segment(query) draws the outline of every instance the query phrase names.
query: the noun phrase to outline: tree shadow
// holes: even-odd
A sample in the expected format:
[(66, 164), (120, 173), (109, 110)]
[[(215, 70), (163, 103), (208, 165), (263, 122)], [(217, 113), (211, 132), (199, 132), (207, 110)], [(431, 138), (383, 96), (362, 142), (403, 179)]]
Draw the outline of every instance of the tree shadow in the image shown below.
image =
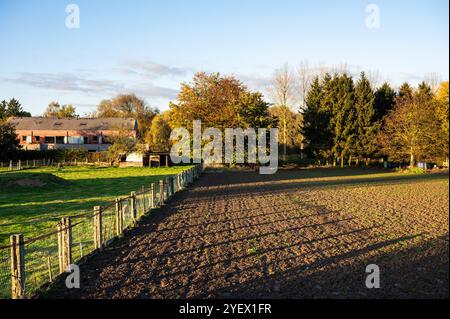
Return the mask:
[[(223, 175), (217, 174), (205, 174), (190, 191), (176, 194), (169, 205), (143, 219), (139, 227), (130, 230), (102, 253), (91, 257), (81, 266), (83, 290), (66, 290), (62, 281), (55, 283), (44, 297), (53, 298), (235, 298), (243, 299), (264, 298), (448, 298), (448, 234), (439, 238), (430, 238), (423, 234), (403, 235), (385, 233), (381, 225), (366, 226), (351, 223), (353, 219), (341, 216), (323, 206), (313, 205), (307, 207), (308, 213), (302, 216), (285, 216), (279, 219), (256, 210), (254, 215), (247, 216), (243, 213), (247, 208), (226, 212), (240, 220), (233, 229), (226, 228), (229, 220), (219, 218), (219, 213), (210, 214), (211, 219), (198, 215), (198, 222), (186, 223), (178, 208), (189, 210), (201, 201), (202, 205), (219, 199), (225, 201), (236, 196), (275, 194), (311, 184), (290, 179), (285, 183), (269, 183), (260, 188), (256, 182), (250, 186), (240, 183), (242, 172)], [(359, 186), (362, 182), (377, 185), (448, 177), (444, 175), (432, 176), (419, 176), (402, 177), (354, 178), (344, 181), (322, 181), (322, 185), (333, 187), (337, 185)], [(379, 265), (381, 272), (381, 289), (366, 289), (366, 267), (369, 263)], [(246, 250), (249, 242), (267, 243), (273, 241), (257, 250)], [(303, 231), (321, 228), (322, 232), (311, 231), (307, 237), (301, 235)], [(254, 218), (258, 215), (269, 219), (256, 222)], [(273, 203), (272, 209), (284, 208), (281, 204)], [(250, 227), (257, 227), (258, 232), (253, 234), (249, 231)], [(238, 236), (230, 236), (230, 231), (240, 232)], [(228, 247), (242, 247), (238, 252)], [(209, 243), (205, 241), (207, 237), (215, 239)], [(247, 181), (254, 181), (255, 173), (248, 173), (254, 175)], [(308, 247), (307, 252), (297, 248)], [(209, 230), (210, 224), (218, 227)], [(258, 226), (267, 226), (259, 231)], [(305, 255), (293, 254), (302, 251)]]
[[(448, 173), (407, 175), (397, 174), (390, 176), (382, 175), (387, 171), (373, 170), (368, 176), (367, 169), (363, 175), (359, 169), (344, 169), (345, 173), (355, 171), (349, 175), (345, 174), (341, 175), (333, 174), (324, 178), (317, 178), (317, 176), (299, 175), (298, 171), (285, 171), (270, 175), (260, 175), (254, 172), (230, 172), (225, 175), (218, 173), (207, 174), (197, 185), (197, 197), (206, 199), (209, 198), (214, 199), (214, 196), (220, 192), (224, 185), (228, 185), (227, 192), (227, 197), (257, 194), (264, 195), (265, 193), (269, 194), (284, 193), (291, 190), (308, 189), (313, 187), (318, 188), (332, 188), (340, 186), (349, 187), (359, 187), (363, 185), (372, 186), (381, 186), (405, 184), (412, 182), (424, 182), (436, 180), (448, 180), (449, 176)], [(208, 192), (204, 192), (204, 187), (212, 188)], [(315, 169), (318, 170), (324, 170), (319, 174), (323, 174), (329, 169)], [(221, 187), (215, 192), (214, 187)], [(339, 179), (342, 175), (346, 178)]]
[[(241, 298), (245, 299), (258, 298), (397, 298), (449, 298), (449, 269), (448, 236), (429, 240), (405, 249), (400, 249), (392, 252), (364, 258), (354, 263), (341, 264), (348, 259), (354, 260), (354, 256), (365, 255), (371, 251), (413, 238), (404, 237), (383, 242), (316, 262), (303, 267), (296, 268), (272, 275), (265, 275), (258, 279), (240, 284), (233, 284), (215, 291), (211, 295), (217, 298)], [(365, 283), (367, 276), (366, 267), (372, 264), (378, 265), (380, 269), (380, 289), (368, 289)], [(262, 260), (261, 267), (267, 267)], [(417, 251), (422, 253), (417, 257)], [(195, 297), (205, 297), (200, 295)]]

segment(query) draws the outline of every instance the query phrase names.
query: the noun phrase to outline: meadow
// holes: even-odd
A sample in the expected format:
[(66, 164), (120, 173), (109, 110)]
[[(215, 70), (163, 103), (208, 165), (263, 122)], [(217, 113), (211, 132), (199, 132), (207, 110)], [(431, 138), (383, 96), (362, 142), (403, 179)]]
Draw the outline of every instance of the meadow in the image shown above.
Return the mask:
[(20, 233), (27, 238), (31, 238), (49, 231), (53, 231), (57, 222), (63, 217), (75, 215), (92, 210), (94, 206), (109, 204), (117, 197), (130, 195), (131, 191), (139, 191), (142, 186), (150, 187), (151, 183), (158, 183), (162, 177), (179, 173), (189, 167), (153, 168), (120, 168), (112, 167), (68, 166), (60, 168), (42, 168), (0, 173), (0, 245), (9, 243), (10, 235)]

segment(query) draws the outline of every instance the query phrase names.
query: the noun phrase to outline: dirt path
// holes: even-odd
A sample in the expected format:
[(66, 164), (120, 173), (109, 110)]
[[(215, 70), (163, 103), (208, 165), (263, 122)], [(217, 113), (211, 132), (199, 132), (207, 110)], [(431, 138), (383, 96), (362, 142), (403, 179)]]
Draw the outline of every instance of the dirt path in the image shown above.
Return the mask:
[[(81, 267), (81, 290), (68, 290), (59, 283), (45, 297), (56, 298), (294, 298), (329, 297), (333, 298), (362, 297), (448, 297), (448, 175), (440, 178), (403, 180), (361, 177), (356, 169), (350, 176), (333, 176), (333, 170), (312, 177), (303, 172), (282, 171), (273, 177), (261, 176), (251, 172), (207, 173), (189, 190), (176, 195), (170, 204), (144, 220), (141, 226), (131, 231), (101, 254), (94, 256)], [(381, 269), (381, 289), (370, 290), (365, 287), (366, 265), (376, 263)], [(428, 200), (420, 195), (424, 187), (440, 193), (439, 198)]]

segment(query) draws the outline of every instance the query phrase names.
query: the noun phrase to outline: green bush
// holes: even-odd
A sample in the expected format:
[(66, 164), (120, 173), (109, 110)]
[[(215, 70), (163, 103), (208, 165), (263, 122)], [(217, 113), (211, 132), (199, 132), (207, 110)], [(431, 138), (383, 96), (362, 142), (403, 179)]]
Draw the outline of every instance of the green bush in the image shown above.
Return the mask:
[(78, 161), (85, 161), (88, 156), (89, 156), (89, 152), (87, 150), (79, 148), (72, 148), (74, 149), (70, 149), (60, 150), (58, 151), (57, 160), (62, 161), (67, 161), (71, 162)]

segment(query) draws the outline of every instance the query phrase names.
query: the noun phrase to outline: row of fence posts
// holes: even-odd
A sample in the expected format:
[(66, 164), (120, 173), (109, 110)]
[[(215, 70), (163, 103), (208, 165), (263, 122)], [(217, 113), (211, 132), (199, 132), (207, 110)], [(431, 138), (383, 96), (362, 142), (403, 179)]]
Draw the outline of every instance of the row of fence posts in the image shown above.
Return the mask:
[[(38, 160), (34, 159), (32, 160), (24, 160), (26, 161), (18, 160), (17, 162), (13, 162), (12, 160), (9, 161), (8, 168), (9, 171), (17, 170), (21, 170), (24, 168), (35, 167), (33, 168), (45, 166), (50, 166), (52, 162), (50, 159), (42, 159)], [(0, 168), (3, 168), (4, 164), (3, 162), (0, 162)]]
[(79, 164), (87, 164), (92, 163), (96, 164), (100, 163), (100, 160), (91, 162), (88, 161), (87, 157), (84, 162), (76, 159), (73, 161), (68, 161), (67, 163), (65, 159), (60, 162), (55, 162), (50, 159), (45, 159), (35, 160), (37, 159), (29, 160), (24, 160), (26, 161), (18, 160), (17, 162), (9, 161), (9, 164), (0, 161), (0, 168), (6, 167), (8, 167), (8, 171), (21, 170), (24, 168), (30, 168), (30, 167), (34, 168), (46, 166), (50, 166), (58, 164), (65, 165), (67, 164), (76, 166)]
[[(122, 208), (123, 201), (130, 200), (130, 210), (134, 225), (137, 221), (137, 196), (142, 196), (144, 213), (149, 209), (163, 206), (172, 195), (186, 187), (199, 177), (204, 167), (200, 164), (173, 177), (166, 177), (165, 181), (161, 179), (159, 183), (160, 200), (157, 203), (157, 195), (155, 183), (151, 183), (150, 192), (151, 192), (149, 205), (147, 208), (145, 195), (146, 189), (142, 186), (141, 193), (131, 192), (130, 196), (124, 199), (117, 198), (115, 201), (115, 237), (122, 236), (124, 229), (124, 211)], [(10, 236), (11, 281), (12, 293), (12, 299), (22, 299), (26, 297), (25, 286), (26, 279), (25, 276), (25, 253), (24, 246), (25, 242), (22, 234)], [(61, 274), (66, 272), (72, 263), (72, 231), (73, 225), (70, 217), (63, 217), (57, 226), (59, 273)], [(102, 232), (103, 227), (102, 223), (103, 209), (100, 205), (93, 208), (94, 242), (94, 251), (98, 251), (102, 249), (105, 244)], [(50, 260), (48, 260), (49, 281), (53, 281), (53, 277)]]

